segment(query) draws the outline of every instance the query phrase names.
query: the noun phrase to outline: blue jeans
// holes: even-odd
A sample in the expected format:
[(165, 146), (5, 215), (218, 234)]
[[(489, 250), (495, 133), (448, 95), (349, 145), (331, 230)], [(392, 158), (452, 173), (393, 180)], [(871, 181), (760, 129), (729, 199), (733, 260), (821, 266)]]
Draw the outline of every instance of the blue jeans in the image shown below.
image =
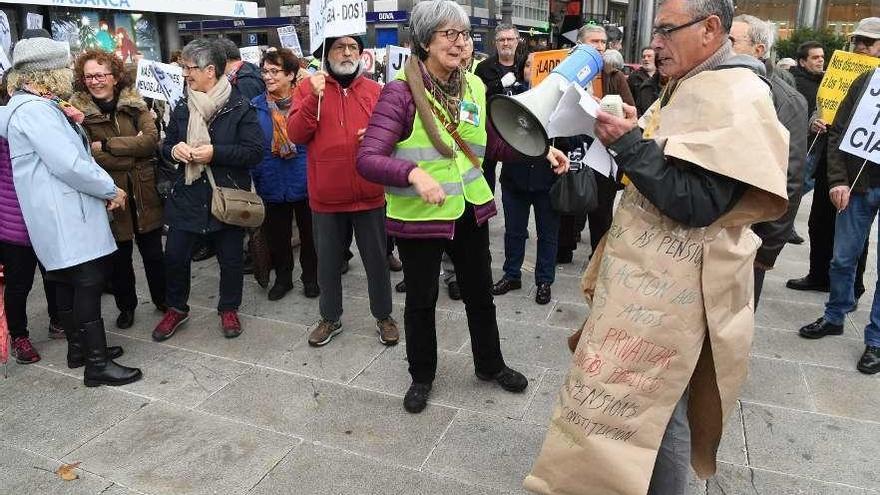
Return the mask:
[(537, 242), (537, 260), (535, 272), (535, 284), (543, 283), (552, 284), (555, 280), (555, 269), (560, 219), (559, 214), (552, 209), (548, 192), (538, 192), (520, 191), (502, 186), (502, 201), (505, 218), (505, 260), (503, 268), (506, 278), (513, 280), (521, 280), (521, 268), (525, 253), (525, 244), (528, 237), (528, 224), (530, 212), (530, 206), (534, 207), (538, 237)]
[[(869, 188), (866, 193), (851, 194), (847, 208), (839, 214), (836, 221), (833, 256), (829, 270), (830, 282), (830, 294), (825, 310), (824, 319), (833, 324), (843, 324), (846, 312), (855, 304), (854, 283), (857, 264), (873, 222), (880, 208), (880, 187)], [(869, 324), (865, 327), (865, 343), (871, 346), (880, 346), (880, 290), (876, 290), (872, 305)]]

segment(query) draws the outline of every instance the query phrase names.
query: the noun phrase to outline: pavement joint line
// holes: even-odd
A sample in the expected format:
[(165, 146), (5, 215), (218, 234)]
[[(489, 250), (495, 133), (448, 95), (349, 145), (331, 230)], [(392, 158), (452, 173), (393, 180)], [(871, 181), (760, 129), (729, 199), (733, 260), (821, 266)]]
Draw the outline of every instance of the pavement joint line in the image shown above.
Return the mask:
[[(102, 480), (106, 481), (109, 485), (103, 489), (100, 493), (104, 492), (115, 485), (119, 486), (127, 490), (143, 495), (150, 495), (147, 493), (127, 486), (115, 480), (108, 478), (84, 468), (78, 465), (76, 469)], [(23, 451), (36, 457), (44, 459), (61, 464), (65, 464), (63, 457), (60, 459), (37, 452), (31, 450), (26, 447), (21, 446), (10, 443), (4, 440), (0, 440), (0, 444), (3, 444), (15, 450)]]
[(452, 426), (456, 419), (460, 415), (460, 410), (456, 410), (455, 414), (452, 417), (444, 430), (441, 434), (433, 444), (430, 450), (424, 460), (419, 467), (419, 471), (423, 471), (427, 465), (428, 462), (436, 449), (443, 440)]
[[(778, 327), (761, 325), (755, 325), (755, 328), (759, 328), (772, 330), (780, 332), (792, 333), (797, 334), (797, 331)], [(860, 338), (850, 337), (846, 335), (833, 336), (842, 340), (854, 341), (859, 342), (863, 342), (863, 339)]]
[(758, 357), (756, 358), (771, 360), (794, 364), (811, 366), (812, 367), (819, 367), (834, 370), (850, 372), (855, 368), (845, 368), (837, 366), (807, 362), (798, 361), (790, 359), (759, 354), (755, 354), (754, 352), (750, 353), (750, 357)]
[[(356, 373), (344, 385), (349, 386), (370, 367), (384, 354), (390, 350), (391, 346), (383, 346), (384, 348), (374, 356), (373, 356), (367, 364)], [(399, 341), (397, 345), (401, 345)]]
[[(870, 488), (844, 483), (829, 481), (811, 477), (802, 476), (760, 467), (752, 466), (739, 466), (741, 467), (745, 467), (750, 470), (764, 472), (778, 475), (789, 478), (793, 478), (821, 483), (830, 485), (859, 490), (866, 490), (868, 495), (872, 493), (879, 493)], [(725, 461), (716, 461), (720, 464), (725, 464), (733, 466), (737, 466), (738, 465)]]
[(282, 462), (295, 450), (301, 446), (305, 442), (302, 439), (299, 443), (294, 445), (277, 460), (260, 478), (260, 479), (243, 493), (248, 494), (255, 488)]
[[(740, 414), (740, 422), (742, 433), (742, 437), (744, 452), (746, 460), (746, 466), (751, 466), (751, 461), (748, 442), (748, 438), (745, 421), (744, 414), (742, 406), (742, 401), (738, 399), (737, 404)], [(707, 488), (708, 491), (708, 485)]]
[(551, 371), (548, 369), (543, 372), (539, 378), (538, 382), (532, 391), (531, 391), (522, 415), (518, 420), (525, 422), (525, 416), (528, 412), (533, 404), (538, 392), (538, 391), (543, 383), (545, 376)]
[(818, 411), (818, 407), (815, 398), (814, 394), (807, 379), (804, 369), (801, 363), (798, 363), (798, 370), (805, 385), (811, 405), (814, 411)]
[(743, 399), (739, 399), (741, 403), (746, 404), (774, 408), (816, 415), (831, 418), (841, 419), (860, 423), (864, 423), (872, 425), (880, 425), (880, 421), (869, 420), (861, 418), (856, 418), (826, 413), (819, 411), (810, 411), (802, 409), (783, 406)]

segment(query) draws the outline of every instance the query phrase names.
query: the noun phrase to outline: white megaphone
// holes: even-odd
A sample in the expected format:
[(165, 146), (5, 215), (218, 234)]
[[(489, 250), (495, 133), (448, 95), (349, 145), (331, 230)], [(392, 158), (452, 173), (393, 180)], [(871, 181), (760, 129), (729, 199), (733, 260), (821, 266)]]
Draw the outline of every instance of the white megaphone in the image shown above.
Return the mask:
[(592, 46), (581, 44), (572, 49), (569, 55), (536, 87), (516, 96), (497, 95), (490, 98), (488, 105), (489, 119), (503, 139), (521, 154), (530, 157), (542, 157), (546, 155), (549, 147), (546, 126), (559, 101), (568, 87), (573, 83), (584, 87), (602, 71), (604, 61), (600, 53)]

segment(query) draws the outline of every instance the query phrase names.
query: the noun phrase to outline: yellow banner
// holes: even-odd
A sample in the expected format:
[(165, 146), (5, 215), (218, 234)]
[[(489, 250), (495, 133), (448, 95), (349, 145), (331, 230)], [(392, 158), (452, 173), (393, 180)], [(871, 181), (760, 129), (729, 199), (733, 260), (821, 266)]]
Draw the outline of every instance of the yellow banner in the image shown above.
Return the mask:
[(563, 49), (563, 50), (542, 51), (534, 53), (531, 68), (531, 87), (534, 87), (546, 78), (559, 64), (563, 60), (567, 57), (570, 50)]
[(834, 120), (838, 107), (846, 95), (852, 82), (863, 73), (880, 66), (880, 58), (873, 57), (836, 50), (833, 54), (817, 94), (817, 106), (822, 120), (830, 124)]

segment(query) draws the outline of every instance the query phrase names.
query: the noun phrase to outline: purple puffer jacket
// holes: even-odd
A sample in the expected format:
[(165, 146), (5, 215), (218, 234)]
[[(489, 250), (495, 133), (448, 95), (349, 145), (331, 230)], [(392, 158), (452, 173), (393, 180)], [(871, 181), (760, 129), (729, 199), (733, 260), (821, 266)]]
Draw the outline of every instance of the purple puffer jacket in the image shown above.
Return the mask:
[(0, 137), (0, 241), (23, 246), (31, 245), (14, 186), (12, 172), (10, 153), (7, 141)]
[[(409, 187), (408, 174), (417, 166), (413, 162), (392, 157), (396, 144), (411, 134), (416, 112), (413, 96), (405, 81), (396, 80), (386, 84), (373, 111), (368, 127), (358, 153), (357, 170), (366, 180), (391, 187)], [(387, 235), (404, 238), (453, 238), (455, 227), (455, 221), (428, 221), (410, 222), (386, 218)], [(493, 126), (487, 122), (487, 136), (486, 157), (499, 161), (509, 161), (522, 157), (501, 138)], [(497, 214), (497, 210), (494, 200), (482, 205), (474, 205), (477, 225), (481, 225)]]

